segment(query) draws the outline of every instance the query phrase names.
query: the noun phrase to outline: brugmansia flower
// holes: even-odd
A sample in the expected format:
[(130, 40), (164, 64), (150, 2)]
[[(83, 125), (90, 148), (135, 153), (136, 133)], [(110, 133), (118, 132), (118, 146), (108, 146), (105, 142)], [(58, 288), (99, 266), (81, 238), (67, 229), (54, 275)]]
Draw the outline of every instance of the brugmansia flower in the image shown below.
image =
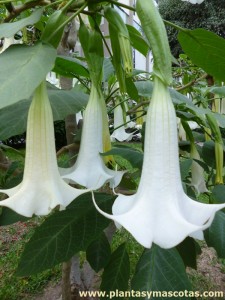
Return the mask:
[(102, 102), (104, 102), (103, 96), (101, 90), (93, 84), (91, 90), (91, 92), (88, 104), (85, 110), (84, 117), (82, 133), (81, 142), (79, 153), (76, 162), (72, 168), (64, 169), (60, 169), (61, 174), (64, 179), (68, 179), (72, 181), (88, 188), (97, 189), (101, 187), (104, 183), (109, 182), (111, 187), (116, 187), (120, 182), (124, 172), (119, 172), (111, 170), (106, 167), (100, 154), (104, 151), (103, 138), (104, 136), (103, 131), (104, 127), (103, 120), (103, 109)]
[(192, 4), (200, 4), (205, 0), (181, 0), (183, 1), (190, 2)]
[(56, 157), (54, 132), (52, 112), (46, 90), (45, 83), (42, 83), (35, 91), (28, 115), (26, 142), (26, 152), (24, 173), (22, 182), (17, 186), (13, 188), (5, 190), (0, 190), (1, 193), (5, 193), (10, 197), (5, 200), (0, 201), (0, 205), (8, 207), (20, 214), (25, 216), (30, 217), (34, 214), (39, 215), (46, 215), (59, 204), (62, 208), (66, 207), (75, 198), (83, 193), (87, 192), (87, 190), (78, 190), (66, 184), (63, 179), (61, 179), (58, 169)]
[[(113, 132), (111, 136), (111, 140), (114, 141), (116, 140), (120, 142), (125, 141), (129, 141), (132, 139), (133, 133), (127, 133), (125, 130), (123, 115), (123, 111), (121, 105), (120, 106), (119, 102), (116, 102), (117, 105), (114, 110), (114, 128), (117, 128)], [(118, 128), (116, 127), (120, 127)]]
[(104, 212), (98, 207), (93, 197), (94, 204), (100, 213), (126, 228), (134, 237), (137, 241), (145, 247), (150, 248), (153, 242), (163, 248), (171, 248), (178, 244), (189, 235), (194, 236), (201, 236), (200, 232), (210, 226), (216, 211), (224, 207), (225, 204), (217, 205), (200, 203), (191, 199), (184, 193), (181, 180), (178, 155), (178, 142), (176, 116), (173, 104), (166, 86), (156, 77), (151, 103), (148, 110), (145, 134), (145, 146), (143, 168), (140, 182), (138, 190), (135, 195), (129, 196), (119, 195), (116, 200), (113, 206), (113, 216)]

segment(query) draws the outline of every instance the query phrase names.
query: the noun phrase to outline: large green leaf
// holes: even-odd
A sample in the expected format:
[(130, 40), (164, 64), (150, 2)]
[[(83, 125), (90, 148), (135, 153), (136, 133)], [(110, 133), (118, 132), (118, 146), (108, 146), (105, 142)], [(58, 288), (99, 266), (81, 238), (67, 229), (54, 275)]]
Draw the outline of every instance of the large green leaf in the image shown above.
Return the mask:
[(0, 83), (0, 93), (1, 97), (0, 102), (0, 108), (13, 104), (20, 100), (24, 99), (28, 99), (31, 95), (36, 87), (45, 79), (46, 75), (53, 67), (56, 55), (56, 50), (51, 46), (40, 43), (33, 46), (17, 45), (10, 47), (0, 55)]
[(28, 25), (34, 24), (39, 21), (43, 11), (43, 8), (40, 8), (35, 11), (28, 17), (15, 22), (10, 23), (6, 23), (0, 24), (0, 38), (7, 37), (7, 38), (12, 37), (20, 30)]
[(129, 257), (126, 250), (125, 244), (121, 244), (112, 254), (110, 260), (108, 264), (105, 268), (102, 277), (102, 282), (100, 288), (101, 290), (106, 292), (107, 295), (105, 297), (101, 297), (101, 299), (109, 299), (109, 297), (115, 299), (115, 300), (120, 299), (125, 299), (125, 297), (119, 296), (115, 294), (114, 293), (119, 290), (120, 292), (125, 291), (127, 291), (130, 272), (130, 268)]
[(110, 151), (103, 153), (105, 154), (101, 154), (102, 156), (113, 155), (119, 155), (130, 162), (133, 167), (136, 168), (140, 169), (142, 168), (143, 158), (143, 153), (131, 147), (123, 146), (113, 147)]
[(225, 213), (220, 211), (218, 212), (217, 212), (215, 217), (210, 227), (210, 228), (205, 231), (204, 232), (205, 238), (208, 246), (214, 247), (219, 257), (224, 258), (225, 258)]
[(193, 63), (202, 68), (209, 74), (217, 78), (218, 80), (225, 81), (225, 71), (224, 73), (225, 65), (225, 39), (219, 36), (212, 32), (202, 29), (196, 29), (190, 30), (180, 31), (178, 35), (178, 39), (184, 51), (189, 57), (193, 62)]
[[(0, 132), (0, 140), (4, 140), (12, 136), (20, 134), (26, 131), (26, 124), (28, 111), (30, 104), (30, 100), (23, 100), (11, 105), (6, 107), (0, 110), (0, 125), (1, 123)], [(59, 90), (51, 89), (53, 90), (48, 90), (48, 93), (52, 108), (53, 112), (53, 116), (55, 121), (64, 119), (66, 115), (73, 113), (77, 113), (85, 107), (88, 101), (88, 95), (74, 90), (69, 91)]]
[(129, 33), (131, 44), (132, 46), (142, 54), (146, 57), (148, 53), (149, 49), (150, 48), (148, 44), (144, 39), (141, 34), (137, 29), (130, 25), (126, 24)]
[(0, 226), (4, 226), (9, 225), (15, 223), (19, 221), (26, 221), (30, 218), (28, 218), (18, 214), (12, 210), (6, 207), (1, 207), (0, 210), (1, 210), (0, 215)]
[[(201, 249), (197, 242), (192, 238), (191, 237), (187, 237), (185, 240), (176, 247), (184, 263), (185, 267), (187, 267), (187, 266), (192, 268), (197, 269), (197, 255), (201, 253)], [(187, 250), (188, 248), (188, 252)]]
[(55, 64), (53, 71), (63, 76), (72, 78), (80, 76), (84, 77), (89, 78), (89, 73), (87, 68), (77, 59), (69, 57), (58, 56), (56, 59)]
[[(137, 265), (135, 273), (133, 278), (131, 282), (131, 290), (143, 292), (149, 291), (150, 293), (152, 290), (152, 294), (149, 298), (147, 295), (141, 299), (166, 299), (165, 294), (163, 296), (160, 292), (174, 291), (178, 292), (179, 291), (191, 290), (191, 285), (186, 274), (184, 265), (182, 260), (178, 252), (175, 248), (171, 249), (162, 249), (154, 244), (150, 250), (145, 250), (140, 259)], [(175, 299), (188, 299), (188, 297), (179, 297), (179, 296)], [(135, 296), (130, 299), (138, 299)]]
[(91, 266), (95, 271), (95, 272), (99, 272), (100, 270), (106, 266), (109, 261), (111, 254), (111, 252), (110, 245), (104, 233), (103, 232), (100, 236), (89, 245), (86, 252), (86, 256), (87, 260)]
[[(92, 197), (90, 193), (87, 193), (77, 198), (66, 210), (55, 213), (46, 219), (44, 223), (36, 229), (35, 233), (27, 244), (23, 253), (18, 267), (17, 274), (19, 276), (26, 276), (40, 272), (53, 266), (61, 262), (69, 260), (76, 252), (86, 250), (89, 244), (100, 235), (102, 231), (108, 226), (110, 221), (97, 212), (92, 202)], [(110, 209), (115, 196), (104, 194), (95, 194), (95, 198), (99, 206), (105, 211), (109, 211), (109, 207)]]

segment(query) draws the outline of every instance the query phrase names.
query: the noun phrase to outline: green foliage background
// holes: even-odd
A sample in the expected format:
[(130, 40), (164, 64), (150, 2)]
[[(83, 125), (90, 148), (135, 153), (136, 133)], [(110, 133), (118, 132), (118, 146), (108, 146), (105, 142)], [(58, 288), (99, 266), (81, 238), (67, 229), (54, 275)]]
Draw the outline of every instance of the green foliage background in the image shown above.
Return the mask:
[[(200, 5), (193, 5), (187, 2), (179, 0), (159, 0), (159, 10), (162, 18), (166, 20), (174, 23), (184, 28), (192, 29), (197, 28), (203, 28), (210, 31), (214, 32), (220, 36), (225, 38), (225, 1), (215, 0), (206, 0)], [(177, 39), (178, 31), (171, 27), (167, 27), (167, 31), (172, 53), (177, 58), (182, 51)]]

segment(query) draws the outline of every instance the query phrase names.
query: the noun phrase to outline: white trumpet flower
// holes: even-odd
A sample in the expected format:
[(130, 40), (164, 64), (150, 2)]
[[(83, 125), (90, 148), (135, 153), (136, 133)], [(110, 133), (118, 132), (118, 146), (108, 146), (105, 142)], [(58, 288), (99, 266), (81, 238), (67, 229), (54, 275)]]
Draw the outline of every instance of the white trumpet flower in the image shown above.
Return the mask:
[(103, 109), (103, 105), (104, 99), (101, 90), (92, 85), (91, 92), (88, 104), (85, 110), (84, 117), (82, 133), (81, 142), (79, 153), (76, 161), (73, 167), (66, 169), (60, 169), (60, 173), (65, 180), (70, 180), (88, 188), (94, 189), (98, 189), (102, 186), (107, 182), (109, 182), (111, 187), (116, 187), (120, 182), (124, 172), (111, 170), (107, 168), (103, 161), (102, 157), (100, 155), (103, 151), (104, 126), (103, 121), (104, 123)]
[(1, 193), (5, 193), (10, 197), (5, 200), (0, 201), (0, 205), (8, 207), (18, 213), (27, 217), (31, 217), (33, 214), (40, 215), (46, 215), (59, 204), (61, 208), (64, 208), (78, 196), (88, 191), (86, 190), (78, 190), (66, 184), (60, 176), (58, 169), (56, 156), (54, 132), (52, 111), (47, 94), (45, 83), (42, 83), (35, 91), (28, 115), (27, 128), (25, 165), (23, 179), (19, 185), (13, 188), (5, 190), (0, 190)]
[(163, 248), (171, 248), (178, 244), (188, 236), (202, 236), (201, 231), (210, 226), (215, 214), (215, 212), (225, 207), (225, 204), (217, 205), (200, 203), (191, 199), (184, 193), (181, 180), (179, 165), (177, 128), (175, 111), (167, 87), (156, 77), (151, 103), (148, 110), (145, 135), (145, 146), (143, 166), (141, 178), (138, 190), (136, 194), (131, 196), (125, 196), (120, 194), (115, 201), (112, 209), (113, 215), (103, 212), (97, 205), (93, 197), (94, 204), (99, 212), (106, 217), (111, 219), (125, 228), (133, 235), (136, 240), (146, 248), (150, 248), (153, 242)]
[[(113, 141), (117, 141), (116, 140), (120, 142), (125, 141), (129, 141), (132, 139), (133, 133), (127, 133), (125, 130), (123, 115), (123, 111), (121, 106), (119, 103), (115, 103), (119, 105), (117, 105), (114, 110), (114, 128), (117, 128), (113, 132), (111, 136), (111, 140)], [(116, 127), (120, 127), (118, 128)]]
[(181, 0), (183, 1), (190, 2), (192, 4), (200, 4), (205, 0)]

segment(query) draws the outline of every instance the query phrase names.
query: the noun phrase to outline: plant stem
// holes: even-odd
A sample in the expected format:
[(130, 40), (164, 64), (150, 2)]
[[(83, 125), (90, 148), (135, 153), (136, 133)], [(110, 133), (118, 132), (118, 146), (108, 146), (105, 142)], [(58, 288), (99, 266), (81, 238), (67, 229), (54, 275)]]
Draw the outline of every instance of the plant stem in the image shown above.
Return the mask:
[(127, 9), (135, 12), (137, 10), (135, 8), (122, 3), (116, 2), (118, 1), (111, 0), (109, 1), (108, 2), (117, 6), (120, 6)]

